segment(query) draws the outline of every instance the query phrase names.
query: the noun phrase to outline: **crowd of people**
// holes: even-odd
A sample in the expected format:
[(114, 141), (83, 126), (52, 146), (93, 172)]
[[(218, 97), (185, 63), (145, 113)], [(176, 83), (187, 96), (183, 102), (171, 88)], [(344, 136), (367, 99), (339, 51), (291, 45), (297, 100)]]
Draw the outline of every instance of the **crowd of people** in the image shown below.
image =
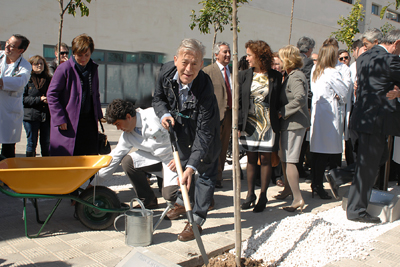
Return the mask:
[[(308, 176), (311, 183), (312, 198), (316, 194), (322, 199), (332, 199), (323, 186), (324, 176), (329, 183), (334, 197), (338, 197), (338, 186), (351, 181), (347, 211), (348, 220), (378, 223), (380, 219), (366, 213), (371, 192), (379, 173), (379, 167), (388, 160), (387, 135), (400, 135), (400, 104), (397, 100), (400, 94), (400, 30), (393, 30), (384, 36), (378, 29), (366, 31), (352, 46), (354, 62), (351, 66), (350, 51), (340, 50), (337, 40), (330, 38), (324, 41), (318, 53), (313, 53), (316, 41), (306, 36), (299, 39), (297, 46), (287, 45), (274, 53), (266, 42), (261, 40), (250, 40), (245, 44), (246, 56), (239, 61), (239, 142), (247, 157), (247, 196), (240, 206), (244, 210), (252, 208), (255, 213), (263, 212), (268, 202), (267, 191), (272, 179), (284, 189), (273, 198), (280, 199), (293, 196), (292, 203), (282, 209), (289, 212), (303, 210), (305, 203), (299, 185), (299, 178)], [(205, 46), (196, 39), (184, 39), (180, 44), (172, 61), (164, 64), (159, 71), (151, 107), (137, 108), (128, 100), (114, 99), (106, 109), (105, 120), (123, 132), (116, 147), (110, 152), (113, 159), (109, 166), (100, 170), (96, 175), (97, 182), (110, 177), (120, 163), (130, 180), (137, 195), (149, 209), (158, 207), (157, 198), (147, 181), (147, 175), (152, 172), (163, 177), (162, 196), (175, 205), (166, 215), (171, 220), (178, 219), (186, 213), (178, 183), (187, 186), (193, 207), (193, 217), (201, 233), (209, 210), (213, 209), (215, 188), (223, 188), (223, 173), (232, 127), (232, 82), (231, 51), (228, 42), (217, 42), (212, 52), (216, 62), (203, 68)], [(13, 35), (6, 43), (5, 50), (0, 52), (0, 114), (2, 126), (0, 132), (1, 154), (5, 157), (15, 157), (15, 143), (19, 142), (23, 124), (27, 138), (26, 157), (34, 157), (39, 139), (42, 156), (98, 155), (98, 121), (103, 119), (100, 101), (98, 66), (91, 58), (94, 48), (93, 38), (83, 33), (72, 40), (72, 56), (68, 60), (69, 49), (65, 42), (56, 47), (55, 60), (48, 64), (42, 56), (36, 54), (27, 61), (21, 56), (29, 45), (29, 40), (21, 35)], [(176, 134), (179, 154), (184, 173), (179, 182), (168, 133), (171, 124)], [(177, 238), (182, 241), (195, 239), (189, 222)], [(345, 180), (340, 174), (344, 139), (347, 170), (352, 170)], [(256, 196), (255, 187), (258, 182), (261, 188), (260, 194)]]

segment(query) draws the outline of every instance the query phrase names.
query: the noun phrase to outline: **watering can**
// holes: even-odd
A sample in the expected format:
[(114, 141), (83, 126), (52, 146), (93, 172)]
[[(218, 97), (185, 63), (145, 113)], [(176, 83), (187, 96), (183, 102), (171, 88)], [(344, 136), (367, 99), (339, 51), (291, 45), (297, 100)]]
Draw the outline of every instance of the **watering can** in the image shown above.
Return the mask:
[[(115, 218), (114, 223), (114, 227), (116, 231), (120, 232), (117, 228), (116, 224), (119, 218), (125, 217), (125, 241), (126, 245), (134, 247), (139, 247), (151, 245), (152, 241), (153, 233), (161, 222), (167, 213), (173, 205), (169, 202), (167, 202), (167, 208), (163, 212), (159, 219), (153, 224), (153, 211), (144, 208), (144, 204), (137, 198), (133, 198), (130, 203), (130, 209), (124, 213)], [(138, 202), (141, 208), (139, 209), (133, 209), (133, 204), (134, 200)]]

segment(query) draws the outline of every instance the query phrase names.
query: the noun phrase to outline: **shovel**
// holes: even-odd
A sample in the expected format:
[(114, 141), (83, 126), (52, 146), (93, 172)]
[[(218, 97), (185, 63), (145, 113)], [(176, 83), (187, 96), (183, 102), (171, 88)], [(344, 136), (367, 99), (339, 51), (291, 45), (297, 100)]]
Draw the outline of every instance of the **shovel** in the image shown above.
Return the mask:
[(205, 265), (209, 264), (208, 263), (208, 257), (205, 250), (197, 225), (193, 218), (193, 214), (188, 192), (186, 185), (182, 184), (183, 171), (178, 151), (177, 144), (177, 138), (172, 126), (171, 121), (168, 121), (169, 125), (169, 131), (171, 144), (177, 172), (180, 183), (180, 187), (188, 220), (190, 224), (194, 234), (195, 238), (203, 259)]

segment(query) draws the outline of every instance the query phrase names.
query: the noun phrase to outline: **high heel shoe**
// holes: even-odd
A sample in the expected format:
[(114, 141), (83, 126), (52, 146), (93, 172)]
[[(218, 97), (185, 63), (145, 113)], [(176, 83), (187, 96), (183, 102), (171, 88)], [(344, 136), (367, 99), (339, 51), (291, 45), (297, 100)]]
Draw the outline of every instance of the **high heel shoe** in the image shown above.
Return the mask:
[(288, 206), (282, 208), (282, 209), (289, 212), (293, 212), (297, 210), (297, 208), (300, 208), (300, 210), (302, 213), (305, 203), (303, 199), (301, 200), (297, 203), (295, 205), (293, 202), (291, 206)]
[(253, 212), (257, 213), (262, 212), (265, 208), (268, 201), (267, 196), (266, 198), (266, 194), (260, 194), (259, 200), (258, 201), (254, 209), (253, 208)]
[(314, 193), (315, 193), (322, 199), (332, 199), (332, 197), (324, 190), (323, 186), (312, 186), (312, 198), (314, 198)]
[(277, 195), (273, 196), (273, 198), (281, 200), (283, 200), (287, 197), (293, 194), (292, 193), (289, 189), (287, 192), (283, 191)]
[(244, 202), (242, 203), (241, 208), (242, 209), (244, 210), (249, 209), (255, 205), (256, 197), (253, 193), (252, 195), (248, 196)]

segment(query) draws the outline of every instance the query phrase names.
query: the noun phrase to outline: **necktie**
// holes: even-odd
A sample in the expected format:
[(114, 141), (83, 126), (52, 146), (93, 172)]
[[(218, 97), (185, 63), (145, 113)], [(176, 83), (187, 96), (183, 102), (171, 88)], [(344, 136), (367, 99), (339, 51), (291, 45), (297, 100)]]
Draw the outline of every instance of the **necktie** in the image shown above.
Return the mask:
[(228, 100), (227, 98), (228, 106), (231, 110), (232, 108), (232, 98), (231, 89), (227, 73), (226, 69), (228, 68), (226, 67), (224, 67), (224, 72), (226, 87), (227, 94)]

